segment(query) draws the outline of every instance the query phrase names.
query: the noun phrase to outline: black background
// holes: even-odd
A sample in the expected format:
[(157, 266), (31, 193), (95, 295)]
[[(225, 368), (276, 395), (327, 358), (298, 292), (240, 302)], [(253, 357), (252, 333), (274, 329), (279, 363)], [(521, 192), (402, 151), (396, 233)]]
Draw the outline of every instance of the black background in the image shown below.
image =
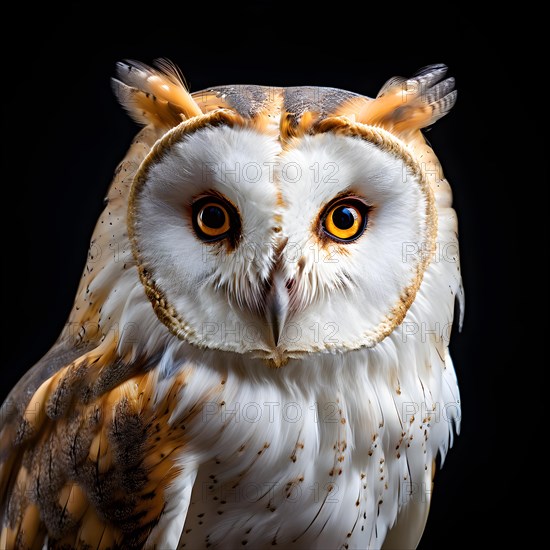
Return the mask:
[(5, 72), (12, 77), (3, 92), (3, 207), (16, 221), (3, 224), (3, 309), (10, 324), (3, 334), (2, 398), (21, 375), (48, 350), (61, 330), (68, 315), (86, 258), (89, 240), (114, 170), (138, 129), (114, 99), (109, 82), (116, 60), (132, 58), (150, 63), (156, 57), (168, 57), (180, 66), (193, 91), (218, 84), (317, 85), (338, 87), (373, 96), (389, 76), (413, 74), (421, 66), (444, 61), (457, 81), (459, 96), (455, 109), (427, 133), (453, 188), (460, 227), (461, 258), (467, 302), (464, 332), (453, 334), (451, 349), (459, 379), (463, 404), (462, 431), (437, 477), (429, 522), (420, 548), (464, 547), (507, 540), (516, 527), (506, 523), (508, 504), (522, 499), (501, 471), (522, 458), (510, 454), (509, 415), (513, 415), (501, 382), (507, 378), (505, 365), (515, 350), (508, 348), (504, 323), (515, 311), (517, 298), (508, 290), (515, 275), (508, 257), (521, 244), (514, 230), (499, 238), (504, 212), (510, 213), (510, 200), (499, 188), (508, 175), (509, 161), (502, 155), (500, 141), (505, 130), (499, 110), (501, 96), (492, 90), (502, 78), (496, 49), (471, 25), (466, 38), (480, 56), (455, 58), (435, 46), (421, 48), (422, 55), (410, 59), (404, 46), (394, 58), (380, 58), (372, 44), (364, 43), (361, 50), (348, 44), (339, 35), (305, 46), (294, 44), (281, 28), (275, 40), (259, 29), (243, 37), (219, 24), (204, 42), (195, 42), (184, 33), (154, 40), (145, 32), (130, 42), (106, 40), (118, 36), (115, 27), (85, 32), (78, 26), (87, 15), (66, 12), (40, 33), (31, 33), (35, 52), (31, 60), (7, 60)]

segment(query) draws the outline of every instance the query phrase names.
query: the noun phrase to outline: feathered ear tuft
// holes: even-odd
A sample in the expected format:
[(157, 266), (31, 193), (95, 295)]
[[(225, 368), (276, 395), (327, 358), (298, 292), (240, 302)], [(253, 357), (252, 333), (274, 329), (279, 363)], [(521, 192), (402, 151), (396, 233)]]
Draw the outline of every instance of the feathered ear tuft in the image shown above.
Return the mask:
[(447, 71), (447, 66), (439, 64), (425, 67), (419, 71), (410, 79), (395, 77), (389, 80), (381, 89), (376, 99), (368, 102), (362, 107), (357, 115), (357, 121), (366, 124), (379, 126), (401, 137), (414, 132), (432, 124), (449, 112), (456, 100), (457, 92), (453, 91), (455, 82), (453, 78), (443, 79)]
[(152, 124), (159, 127), (172, 128), (188, 118), (203, 114), (200, 108), (187, 90), (182, 76), (177, 67), (168, 60), (161, 59), (155, 61), (156, 68), (134, 61), (117, 62), (117, 78), (112, 78), (113, 88), (118, 99), (135, 121), (141, 124)]

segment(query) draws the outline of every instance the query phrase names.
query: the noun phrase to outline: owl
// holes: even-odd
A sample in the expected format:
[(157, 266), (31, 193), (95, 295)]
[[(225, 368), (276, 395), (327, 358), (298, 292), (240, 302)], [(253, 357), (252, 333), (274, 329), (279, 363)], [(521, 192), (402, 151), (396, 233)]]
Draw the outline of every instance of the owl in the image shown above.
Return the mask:
[(0, 548), (362, 548), (415, 548), (427, 520), (436, 458), (443, 459), (460, 424), (459, 390), (448, 347), (456, 300), (463, 306), (455, 214), (449, 185), (421, 130), (446, 114), (455, 102), (454, 82), (443, 65), (428, 66), (409, 79), (391, 78), (374, 99), (339, 89), (316, 87), (221, 86), (189, 94), (175, 65), (161, 59), (153, 68), (137, 62), (119, 63), (113, 85), (120, 102), (143, 127), (117, 170), (92, 238), (86, 265), (69, 319), (53, 348), (20, 380), (2, 407), (0, 450)]

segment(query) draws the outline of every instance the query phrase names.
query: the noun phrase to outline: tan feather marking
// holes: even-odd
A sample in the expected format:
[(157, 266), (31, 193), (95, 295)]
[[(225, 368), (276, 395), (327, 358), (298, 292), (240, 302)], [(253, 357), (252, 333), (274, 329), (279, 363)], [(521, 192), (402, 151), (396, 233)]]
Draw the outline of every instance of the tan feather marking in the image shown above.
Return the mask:
[(175, 67), (165, 62), (158, 64), (158, 69), (137, 62), (117, 63), (117, 75), (119, 80), (113, 78), (113, 88), (119, 100), (137, 122), (170, 128), (177, 125), (183, 120), (202, 115), (202, 110), (185, 87)]
[(39, 431), (43, 423), (47, 417), (45, 410), (47, 399), (49, 398), (52, 379), (47, 379), (38, 389), (34, 394), (26, 407), (23, 417), (29, 428), (29, 433), (35, 433)]
[(76, 483), (68, 483), (61, 490), (59, 498), (59, 503), (61, 507), (65, 509), (66, 513), (77, 522), (81, 520), (89, 506), (89, 501), (83, 489)]
[(26, 501), (26, 496), (28, 484), (28, 480), (29, 472), (26, 466), (24, 464), (18, 471), (15, 484), (21, 497), (25, 497)]
[(17, 535), (17, 531), (14, 529), (7, 526), (4, 526), (0, 535), (0, 548), (8, 550), (15, 548), (15, 542)]
[(76, 538), (78, 546), (83, 547), (88, 546), (92, 548), (96, 548), (98, 547), (107, 524), (100, 520), (95, 510), (91, 507), (89, 507), (86, 512), (82, 520), (81, 525)]
[(89, 457), (92, 461), (96, 462), (106, 454), (108, 450), (108, 441), (106, 435), (103, 431), (99, 431), (95, 436), (90, 447), (89, 453)]
[(203, 91), (195, 92), (190, 95), (197, 104), (203, 113), (209, 113), (215, 110), (221, 109), (225, 109), (232, 110), (231, 106), (227, 103), (223, 97), (214, 91), (205, 90)]
[(18, 546), (25, 548), (32, 546), (33, 542), (34, 542), (40, 527), (41, 522), (40, 518), (39, 507), (35, 504), (30, 504), (25, 510), (22, 520), (18, 540)]
[(112, 549), (119, 545), (117, 543), (118, 534), (116, 530), (111, 527), (106, 527), (103, 532), (100, 542), (96, 550), (103, 550)]
[(263, 134), (268, 134), (276, 136), (280, 136), (280, 121), (284, 100), (284, 90), (281, 88), (269, 88), (269, 91), (261, 109), (250, 121), (255, 130)]
[(348, 118), (351, 122), (356, 122), (358, 113), (370, 102), (374, 101), (374, 99), (368, 97), (363, 96), (353, 97), (341, 103), (331, 116), (338, 117), (342, 116)]
[[(43, 542), (45, 540), (46, 534), (43, 524), (41, 524), (36, 536), (32, 544), (29, 548), (29, 550), (43, 550), (44, 547)], [(73, 539), (69, 545), (62, 547), (63, 548), (74, 548), (74, 536)]]
[(391, 117), (395, 110), (405, 105), (410, 97), (406, 90), (400, 83), (383, 95), (363, 105), (362, 109), (357, 114), (357, 120), (365, 124), (376, 125), (382, 125)]
[(112, 468), (113, 462), (113, 458), (112, 454), (110, 450), (109, 450), (97, 460), (97, 469), (100, 474), (106, 473)]
[(152, 123), (156, 126), (164, 128), (170, 128), (180, 123), (185, 117), (181, 112), (181, 108), (165, 100), (143, 91), (126, 85), (122, 82), (113, 80), (113, 88), (120, 103), (124, 106), (131, 116), (137, 123), (144, 124)]
[(435, 65), (424, 69), (410, 79), (395, 77), (389, 80), (381, 89), (376, 99), (364, 98), (352, 98), (340, 106), (335, 114), (350, 116), (355, 113), (357, 121), (361, 123), (384, 128), (407, 142), (417, 139), (421, 129), (433, 123), (449, 112), (456, 100), (456, 91), (453, 91), (455, 81), (451, 78), (442, 81), (448, 68), (440, 65)]
[(290, 113), (283, 113), (281, 116), (279, 130), (280, 134), (280, 138), (283, 143), (286, 143), (294, 138), (298, 136), (298, 124), (295, 115)]
[[(148, 483), (151, 488), (157, 488), (162, 481), (166, 479), (174, 466), (174, 456), (170, 453), (167, 454), (168, 459), (159, 459), (158, 456), (150, 460), (145, 465), (148, 471), (147, 477)], [(158, 492), (162, 495), (162, 490)]]
[(281, 115), (279, 128), (281, 141), (284, 147), (288, 146), (292, 140), (300, 138), (310, 132), (312, 127), (319, 117), (318, 114), (310, 111), (306, 111), (298, 119), (295, 114), (286, 112)]

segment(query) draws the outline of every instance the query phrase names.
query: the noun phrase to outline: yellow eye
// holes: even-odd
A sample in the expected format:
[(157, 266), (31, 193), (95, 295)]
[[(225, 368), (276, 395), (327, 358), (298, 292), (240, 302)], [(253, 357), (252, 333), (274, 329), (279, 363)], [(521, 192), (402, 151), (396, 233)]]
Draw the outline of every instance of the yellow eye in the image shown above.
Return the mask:
[(215, 202), (208, 202), (201, 207), (196, 216), (196, 222), (198, 229), (208, 237), (218, 237), (226, 233), (230, 227), (230, 220), (228, 212), (224, 206)]
[(229, 201), (217, 196), (206, 196), (199, 199), (192, 204), (192, 221), (195, 232), (200, 239), (206, 242), (213, 242), (229, 237), (231, 242), (235, 243), (240, 234), (240, 218), (235, 207)]
[(356, 199), (344, 199), (329, 207), (326, 215), (323, 219), (323, 228), (326, 234), (337, 241), (348, 242), (355, 240), (363, 233), (366, 227), (368, 206), (361, 201)]

